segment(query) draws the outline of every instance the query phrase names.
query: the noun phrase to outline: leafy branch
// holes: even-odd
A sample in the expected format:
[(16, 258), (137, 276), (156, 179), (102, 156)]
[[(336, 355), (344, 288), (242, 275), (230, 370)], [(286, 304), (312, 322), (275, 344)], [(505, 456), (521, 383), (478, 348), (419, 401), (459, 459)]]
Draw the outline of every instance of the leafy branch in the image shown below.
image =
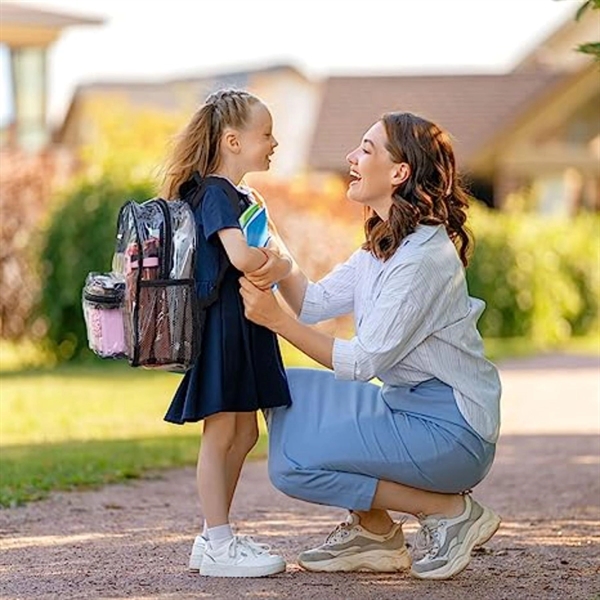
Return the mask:
[[(596, 61), (600, 62), (600, 42), (590, 42), (579, 45), (576, 51), (586, 54), (592, 55)], [(578, 9), (575, 16), (575, 20), (579, 21), (588, 10), (600, 10), (600, 0), (586, 0)]]

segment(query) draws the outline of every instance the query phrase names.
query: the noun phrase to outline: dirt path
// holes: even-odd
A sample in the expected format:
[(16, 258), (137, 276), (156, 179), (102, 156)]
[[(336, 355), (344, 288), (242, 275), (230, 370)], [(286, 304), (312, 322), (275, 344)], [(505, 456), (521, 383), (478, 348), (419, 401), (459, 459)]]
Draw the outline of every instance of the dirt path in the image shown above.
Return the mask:
[[(193, 468), (167, 472), (151, 478), (89, 492), (53, 494), (48, 500), (21, 508), (0, 511), (0, 599), (117, 599), (266, 598), (326, 600), (415, 599), (458, 600), (464, 599), (600, 600), (600, 402), (600, 379), (597, 362), (545, 359), (541, 361), (506, 363), (501, 371), (504, 384), (504, 424), (496, 462), (488, 478), (476, 489), (476, 497), (489, 504), (503, 516), (503, 525), (491, 542), (475, 555), (468, 569), (453, 580), (439, 583), (416, 581), (404, 575), (350, 574), (312, 574), (301, 571), (295, 561), (298, 552), (321, 541), (330, 528), (344, 516), (343, 511), (314, 506), (287, 498), (269, 485), (264, 461), (246, 464), (233, 512), (237, 527), (268, 542), (288, 560), (288, 572), (268, 579), (230, 580), (204, 578), (186, 573), (188, 553), (198, 520)], [(412, 520), (405, 527), (409, 540), (416, 529)]]

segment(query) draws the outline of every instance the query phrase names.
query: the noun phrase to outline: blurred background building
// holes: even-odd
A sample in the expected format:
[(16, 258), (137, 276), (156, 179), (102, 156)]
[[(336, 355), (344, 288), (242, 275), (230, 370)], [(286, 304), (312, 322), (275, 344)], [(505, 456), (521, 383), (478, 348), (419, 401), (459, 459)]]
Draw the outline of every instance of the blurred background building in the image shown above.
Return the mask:
[[(38, 247), (39, 235), (52, 215), (55, 192), (84, 174), (91, 187), (101, 173), (110, 181), (153, 179), (166, 142), (189, 118), (192, 111), (215, 89), (229, 86), (249, 89), (267, 102), (273, 114), (279, 146), (264, 191), (280, 231), (289, 233), (290, 248), (309, 265), (313, 275), (322, 274), (348, 255), (360, 236), (361, 208), (345, 201), (348, 167), (344, 158), (358, 143), (365, 130), (386, 111), (412, 111), (441, 125), (453, 136), (459, 166), (474, 196), (496, 209), (494, 215), (518, 212), (557, 217), (561, 222), (584, 213), (600, 213), (600, 72), (591, 57), (576, 50), (579, 44), (598, 38), (598, 10), (588, 10), (579, 21), (571, 16), (506, 72), (471, 75), (425, 74), (312, 78), (289, 64), (274, 64), (260, 68), (200, 74), (192, 77), (147, 81), (98, 81), (76, 87), (61, 123), (50, 125), (47, 112), (49, 50), (66, 28), (102, 26), (104, 20), (35, 9), (31, 6), (1, 2), (0, 50), (8, 55), (11, 68), (4, 95), (12, 105), (11, 120), (3, 125), (0, 134), (0, 337), (16, 338), (28, 332), (43, 337), (45, 329), (30, 325), (44, 275)], [(501, 300), (496, 277), (511, 277), (509, 268), (500, 266), (488, 283), (496, 303), (507, 302), (499, 322), (529, 322), (530, 291), (504, 292), (508, 299)], [(590, 323), (592, 309), (576, 308), (594, 294), (578, 290), (573, 291), (561, 306), (563, 311), (586, 312), (581, 322)], [(573, 281), (587, 282), (590, 277), (574, 268)], [(79, 302), (77, 289), (69, 309), (74, 316)], [(577, 324), (561, 326), (561, 331), (585, 329)], [(521, 269), (528, 249), (514, 259)], [(513, 234), (503, 231), (503, 244), (510, 244)], [(589, 240), (587, 224), (578, 238)], [(520, 273), (524, 282), (533, 281), (533, 275)], [(534, 292), (543, 305), (545, 291)], [(566, 318), (546, 318), (561, 325)], [(490, 307), (488, 320), (499, 314)], [(501, 326), (488, 329), (500, 336)], [(513, 295), (519, 307), (509, 304)], [(517, 326), (508, 333), (521, 334)]]
[(598, 15), (588, 10), (580, 21), (570, 18), (506, 74), (327, 77), (323, 80), (311, 80), (293, 66), (279, 65), (252, 71), (214, 73), (193, 78), (147, 82), (105, 81), (77, 87), (63, 121), (53, 132), (48, 130), (46, 114), (46, 73), (47, 49), (66, 27), (102, 24), (101, 19), (88, 19), (3, 3), (0, 42), (9, 48), (12, 68), (11, 86), (15, 120), (2, 130), (2, 147), (32, 151), (66, 149), (75, 157), (83, 146), (92, 147), (100, 134), (95, 107), (125, 105), (134, 113), (144, 109), (168, 115), (188, 115), (214, 89), (225, 86), (246, 87), (265, 99), (272, 109), (280, 144), (271, 173), (286, 180), (300, 174), (336, 174), (343, 178), (347, 171), (344, 155), (355, 146), (362, 133), (386, 110), (412, 111), (443, 125), (453, 136), (460, 168), (468, 176), (473, 193), (491, 206), (502, 208), (513, 194), (527, 195), (533, 208), (543, 213), (567, 215), (600, 208), (600, 177), (598, 171), (600, 156), (600, 78), (591, 58), (574, 50), (578, 44), (597, 37)]

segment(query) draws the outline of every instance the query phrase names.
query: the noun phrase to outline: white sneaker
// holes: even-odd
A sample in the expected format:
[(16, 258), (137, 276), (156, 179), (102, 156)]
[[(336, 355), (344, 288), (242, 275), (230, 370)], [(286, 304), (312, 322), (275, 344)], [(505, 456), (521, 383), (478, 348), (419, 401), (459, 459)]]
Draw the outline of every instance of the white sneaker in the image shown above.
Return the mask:
[(239, 536), (235, 536), (230, 543), (213, 549), (210, 544), (206, 545), (204, 555), (200, 567), (200, 574), (204, 576), (223, 577), (261, 577), (271, 575), (285, 571), (286, 564), (282, 557), (269, 553), (269, 546), (258, 544), (250, 539)]
[(195, 538), (189, 560), (189, 566), (188, 568), (190, 572), (199, 572), (203, 557), (206, 549), (207, 543), (207, 539), (202, 536), (203, 535), (199, 535)]
[[(188, 570), (193, 573), (197, 573), (199, 572), (202, 561), (208, 542), (207, 538), (202, 535), (195, 536), (195, 538), (189, 560)], [(245, 542), (255, 547), (259, 550), (268, 552), (270, 548), (268, 545), (256, 542), (249, 536), (238, 536), (246, 541)]]

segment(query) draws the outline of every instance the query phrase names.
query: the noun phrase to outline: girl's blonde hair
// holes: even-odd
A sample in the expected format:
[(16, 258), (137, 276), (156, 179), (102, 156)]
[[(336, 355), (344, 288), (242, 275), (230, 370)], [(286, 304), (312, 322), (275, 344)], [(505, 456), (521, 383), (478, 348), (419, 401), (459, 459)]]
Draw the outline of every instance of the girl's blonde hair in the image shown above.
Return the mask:
[(177, 136), (172, 150), (166, 161), (164, 169), (164, 179), (160, 194), (162, 198), (169, 200), (178, 199), (180, 186), (189, 179), (196, 170), (203, 178), (218, 169), (219, 153), (219, 142), (226, 127), (241, 129), (249, 122), (251, 106), (262, 102), (259, 98), (247, 91), (232, 89), (223, 89), (209, 95), (204, 103), (194, 114), (187, 125)]

